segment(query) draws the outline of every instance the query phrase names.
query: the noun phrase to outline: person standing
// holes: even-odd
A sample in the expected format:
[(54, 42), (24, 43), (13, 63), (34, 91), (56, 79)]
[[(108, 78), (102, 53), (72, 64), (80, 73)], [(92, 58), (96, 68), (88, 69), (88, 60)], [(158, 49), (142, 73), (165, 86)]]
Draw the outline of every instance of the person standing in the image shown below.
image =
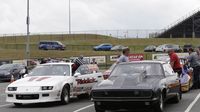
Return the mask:
[(200, 49), (198, 48), (197, 47), (195, 51), (197, 52), (193, 52), (189, 50), (189, 54), (190, 54), (188, 57), (188, 59), (186, 63), (187, 65), (189, 62), (190, 65), (193, 69), (193, 87), (191, 88), (196, 89), (200, 89)]
[(126, 48), (122, 50), (122, 54), (119, 58), (116, 63), (119, 64), (117, 63), (125, 62), (129, 62), (129, 57), (128, 56), (130, 52), (130, 49), (128, 48)]
[(180, 60), (176, 53), (175, 53), (173, 49), (170, 49), (168, 53), (168, 54), (170, 58), (170, 64), (174, 71), (174, 72), (178, 73), (179, 77), (180, 76), (182, 72), (182, 68), (180, 62)]

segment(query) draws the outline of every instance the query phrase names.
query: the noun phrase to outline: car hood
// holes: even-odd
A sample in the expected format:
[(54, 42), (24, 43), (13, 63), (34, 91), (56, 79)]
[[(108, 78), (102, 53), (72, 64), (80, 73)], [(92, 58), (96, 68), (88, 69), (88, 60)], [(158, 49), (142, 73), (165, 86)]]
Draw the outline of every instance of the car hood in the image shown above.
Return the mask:
[(66, 79), (70, 77), (64, 76), (29, 76), (31, 77), (26, 77), (18, 80), (10, 84), (9, 87), (14, 86), (14, 87), (18, 87), (22, 86), (25, 87), (30, 86), (28, 87), (33, 86), (52, 86), (56, 84), (65, 80), (68, 80)]
[(127, 77), (122, 76), (114, 78), (110, 77), (110, 78), (99, 83), (94, 86), (94, 90), (95, 88), (98, 89), (152, 89), (156, 88), (159, 84), (159, 83), (162, 78), (161, 76), (149, 76), (145, 77), (141, 75), (138, 75), (134, 77), (126, 76)]
[(5, 74), (10, 72), (12, 70), (8, 69), (2, 69), (4, 70), (0, 70), (0, 74)]

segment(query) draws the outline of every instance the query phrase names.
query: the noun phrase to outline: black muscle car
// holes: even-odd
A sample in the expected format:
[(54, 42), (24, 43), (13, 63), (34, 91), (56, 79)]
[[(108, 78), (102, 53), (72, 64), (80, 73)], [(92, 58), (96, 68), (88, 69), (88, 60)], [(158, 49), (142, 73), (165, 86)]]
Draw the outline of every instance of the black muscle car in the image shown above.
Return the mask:
[(98, 83), (94, 86), (91, 92), (91, 96), (92, 100), (94, 103), (96, 112), (105, 112), (105, 110), (113, 110), (128, 109), (126, 110), (138, 108), (143, 110), (144, 106), (148, 108), (153, 108), (157, 112), (162, 112), (163, 110), (164, 102), (169, 99), (170, 99), (176, 103), (178, 103), (180, 100), (182, 96), (180, 88), (180, 83), (179, 79), (177, 75), (172, 69), (170, 65), (164, 62), (156, 61), (139, 61), (137, 62), (123, 63), (116, 65), (116, 66), (111, 73), (110, 77), (108, 79)]

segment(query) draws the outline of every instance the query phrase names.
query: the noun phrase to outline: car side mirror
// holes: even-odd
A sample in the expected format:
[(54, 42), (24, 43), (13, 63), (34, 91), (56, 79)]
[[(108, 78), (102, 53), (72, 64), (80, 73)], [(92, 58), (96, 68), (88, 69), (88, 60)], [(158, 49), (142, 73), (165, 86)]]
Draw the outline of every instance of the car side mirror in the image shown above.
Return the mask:
[(76, 72), (74, 75), (74, 77), (77, 77), (81, 75), (80, 73)]

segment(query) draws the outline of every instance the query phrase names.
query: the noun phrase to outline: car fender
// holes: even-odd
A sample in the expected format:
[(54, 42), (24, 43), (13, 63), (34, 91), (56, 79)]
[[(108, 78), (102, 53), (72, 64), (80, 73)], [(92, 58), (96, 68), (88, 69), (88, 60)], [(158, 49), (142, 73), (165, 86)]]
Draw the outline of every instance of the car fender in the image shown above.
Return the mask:
[(68, 85), (70, 90), (70, 93), (73, 89), (74, 85), (74, 81), (73, 77), (70, 77), (68, 78), (62, 82), (60, 82), (62, 83), (58, 85), (61, 85), (60, 88), (61, 91), (65, 85)]

